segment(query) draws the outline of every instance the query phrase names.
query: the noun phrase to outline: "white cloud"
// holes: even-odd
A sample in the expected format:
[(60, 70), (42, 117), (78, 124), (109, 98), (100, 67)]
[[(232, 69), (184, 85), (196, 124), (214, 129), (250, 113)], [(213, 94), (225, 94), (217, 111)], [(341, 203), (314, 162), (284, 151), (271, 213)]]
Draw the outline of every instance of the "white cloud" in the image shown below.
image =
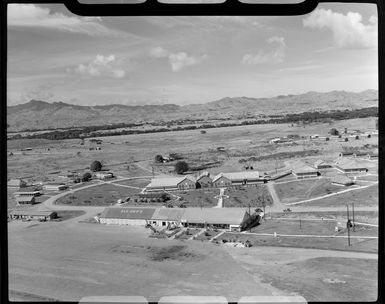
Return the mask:
[(155, 48), (150, 51), (150, 55), (153, 57), (157, 58), (161, 58), (168, 57), (169, 53), (170, 52), (165, 49), (159, 46)]
[(168, 60), (171, 66), (172, 70), (172, 71), (177, 72), (185, 68), (186, 67), (195, 65), (200, 63), (208, 57), (206, 54), (200, 56), (196, 56), (188, 55), (187, 53), (183, 52), (172, 53), (162, 47), (158, 46), (159, 47), (154, 48), (150, 51), (150, 55), (155, 58), (168, 58)]
[(326, 29), (332, 31), (335, 45), (341, 48), (372, 48), (377, 46), (377, 27), (378, 29), (376, 16), (371, 16), (369, 20), (369, 24), (363, 24), (361, 14), (352, 12), (348, 12), (346, 15), (334, 12), (331, 10), (317, 9), (307, 17), (303, 19), (303, 26), (313, 29)]
[(207, 58), (207, 55), (197, 56), (198, 57), (190, 56), (184, 52), (178, 52), (180, 53), (170, 54), (169, 57), (169, 62), (171, 65), (173, 72), (177, 72), (189, 66), (195, 65), (199, 63), (200, 63)]
[(105, 56), (101, 55), (97, 55), (94, 60), (87, 64), (80, 64), (74, 69), (67, 69), (68, 72), (73, 72), (82, 75), (96, 77), (102, 76), (104, 77), (119, 78), (123, 78), (125, 75), (125, 71), (120, 67), (121, 63), (121, 60), (117, 60), (114, 55)]
[(275, 45), (275, 47), (269, 51), (263, 50), (265, 49), (260, 49), (255, 55), (250, 53), (243, 56), (242, 60), (242, 64), (253, 64), (272, 63), (276, 64), (284, 61), (286, 45), (283, 37), (272, 36), (266, 41), (271, 45)]
[(128, 36), (128, 34), (122, 31), (114, 30), (108, 28), (100, 22), (103, 20), (99, 17), (88, 17), (68, 16), (61, 13), (53, 13), (47, 8), (42, 8), (33, 4), (8, 4), (8, 26), (15, 27), (35, 27), (59, 30), (64, 32), (79, 33), (86, 34), (92, 36)]

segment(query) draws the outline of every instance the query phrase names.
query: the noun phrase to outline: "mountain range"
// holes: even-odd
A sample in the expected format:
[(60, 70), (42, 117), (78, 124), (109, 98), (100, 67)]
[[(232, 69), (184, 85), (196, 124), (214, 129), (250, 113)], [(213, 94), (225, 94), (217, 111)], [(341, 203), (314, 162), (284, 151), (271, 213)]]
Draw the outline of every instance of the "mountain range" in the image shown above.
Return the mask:
[(63, 128), (100, 125), (108, 125), (120, 123), (129, 123), (156, 122), (163, 123), (173, 120), (201, 120), (206, 121), (221, 119), (229, 119), (233, 120), (285, 114), (318, 111), (357, 109), (368, 107), (378, 106), (378, 90), (367, 90), (359, 93), (342, 91), (333, 91), (324, 93), (316, 92), (309, 92), (297, 95), (281, 95), (269, 98), (228, 97), (202, 104), (179, 105), (173, 104), (134, 106), (119, 104), (96, 106), (83, 106), (59, 102), (50, 103), (39, 100), (32, 100), (26, 103), (7, 107), (7, 114), (8, 132), (14, 132), (29, 129)]

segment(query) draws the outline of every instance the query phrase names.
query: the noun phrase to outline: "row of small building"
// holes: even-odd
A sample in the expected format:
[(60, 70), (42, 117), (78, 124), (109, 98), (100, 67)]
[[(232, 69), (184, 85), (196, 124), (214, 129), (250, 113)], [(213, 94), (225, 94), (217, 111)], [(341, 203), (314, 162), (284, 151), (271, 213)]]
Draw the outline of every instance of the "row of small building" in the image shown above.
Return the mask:
[(128, 225), (135, 225), (144, 226), (148, 224), (153, 226), (166, 227), (170, 225), (179, 227), (202, 228), (206, 226), (211, 226), (212, 228), (225, 229), (233, 231), (239, 231), (242, 223), (249, 218), (249, 214), (246, 208), (188, 208), (184, 209), (162, 208), (136, 207), (106, 207), (97, 220), (103, 224)]
[(293, 169), (286, 171), (275, 176), (262, 175), (257, 171), (248, 171), (225, 173), (220, 173), (212, 178), (209, 172), (204, 172), (196, 178), (193, 176), (189, 175), (178, 177), (160, 177), (152, 179), (150, 184), (146, 185), (145, 192), (173, 191), (215, 187), (227, 187), (241, 185), (254, 185), (260, 183), (264, 183), (286, 175), (293, 174), (297, 179), (312, 178), (321, 175), (319, 170), (323, 169), (334, 168), (340, 172), (346, 174), (354, 174), (367, 172), (368, 168), (351, 158), (347, 159), (341, 158), (333, 163), (320, 160), (316, 161), (313, 166), (308, 165), (302, 162), (293, 165)]

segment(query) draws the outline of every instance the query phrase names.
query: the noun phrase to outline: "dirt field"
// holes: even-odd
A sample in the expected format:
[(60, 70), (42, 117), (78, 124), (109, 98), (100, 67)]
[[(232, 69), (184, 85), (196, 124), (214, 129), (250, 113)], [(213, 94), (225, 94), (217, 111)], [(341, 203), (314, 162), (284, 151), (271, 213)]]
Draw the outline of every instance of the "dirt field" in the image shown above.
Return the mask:
[[(151, 239), (147, 237), (148, 231), (141, 227), (110, 226), (91, 224), (69, 224), (65, 221), (60, 223), (41, 223), (28, 228), (29, 223), (13, 222), (9, 223), (9, 288), (18, 292), (31, 293), (39, 296), (69, 301), (78, 301), (82, 296), (101, 295), (142, 295), (151, 301), (156, 301), (163, 295), (223, 295), (236, 302), (241, 296), (254, 295), (271, 295), (272, 290), (268, 285), (260, 284), (219, 247), (213, 244), (187, 241)], [(231, 280), (231, 289), (229, 289), (229, 280)]]
[(288, 292), (300, 294), (308, 301), (319, 302), (317, 301), (344, 302), (364, 302), (375, 301), (377, 298), (377, 273), (378, 265), (377, 255), (371, 254), (362, 254), (322, 250), (287, 248), (264, 247), (240, 248), (224, 247), (250, 274), (264, 277), (263, 281)]

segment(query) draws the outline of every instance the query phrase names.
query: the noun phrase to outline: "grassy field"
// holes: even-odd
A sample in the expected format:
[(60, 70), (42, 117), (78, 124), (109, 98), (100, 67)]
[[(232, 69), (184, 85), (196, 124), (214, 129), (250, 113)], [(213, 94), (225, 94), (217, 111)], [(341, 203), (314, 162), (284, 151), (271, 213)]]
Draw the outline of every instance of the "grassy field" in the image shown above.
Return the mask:
[(377, 290), (378, 284), (377, 280), (378, 262), (372, 255), (343, 252), (322, 250), (266, 247), (239, 248), (225, 247), (225, 249), (246, 269), (248, 273), (258, 277), (263, 277), (262, 281), (270, 284), (274, 287), (303, 296), (307, 301), (317, 302), (321, 301), (340, 302), (368, 302), (377, 300)]
[(290, 203), (317, 197), (324, 195), (334, 193), (346, 189), (339, 186), (331, 184), (331, 181), (328, 179), (310, 179), (308, 180), (298, 180), (290, 182), (282, 183), (278, 183), (274, 184), (277, 193), (282, 203)]
[(119, 186), (112, 184), (104, 184), (82, 190), (80, 190), (72, 194), (67, 195), (58, 199), (56, 204), (61, 205), (84, 206), (107, 206), (116, 204), (118, 199), (129, 197), (139, 193), (141, 189), (137, 189)]
[(149, 179), (131, 179), (129, 180), (125, 180), (121, 181), (113, 182), (113, 184), (124, 185), (135, 187), (143, 188), (149, 184), (151, 180)]
[(282, 247), (305, 248), (328, 250), (338, 250), (376, 253), (378, 253), (378, 239), (369, 239), (359, 238), (351, 239), (351, 246), (349, 246), (347, 238), (331, 238), (327, 237), (323, 238), (309, 237), (296, 237), (280, 236), (276, 237), (270, 236), (265, 236), (237, 233), (226, 233), (216, 238), (219, 242), (222, 240), (246, 242), (244, 241), (249, 240), (253, 246), (277, 246)]
[(301, 204), (301, 206), (308, 207), (308, 206), (327, 207), (339, 207), (343, 206), (345, 207), (347, 203), (351, 204), (353, 202), (356, 207), (363, 206), (369, 206), (373, 207), (378, 206), (379, 199), (378, 188), (378, 183), (367, 188), (362, 189), (348, 192), (329, 197)]
[[(241, 186), (226, 188), (225, 195), (228, 195), (230, 197), (224, 199), (224, 207), (248, 207), (250, 203), (251, 207), (262, 207), (262, 201), (265, 201), (266, 205), (267, 206), (272, 204), (272, 199), (268, 190), (265, 185), (261, 184), (255, 186), (245, 187)], [(217, 205), (218, 201), (216, 197), (219, 193), (219, 188), (209, 188), (207, 189), (199, 189), (191, 191), (178, 192), (177, 195), (183, 198), (183, 201), (186, 207), (213, 207)]]

